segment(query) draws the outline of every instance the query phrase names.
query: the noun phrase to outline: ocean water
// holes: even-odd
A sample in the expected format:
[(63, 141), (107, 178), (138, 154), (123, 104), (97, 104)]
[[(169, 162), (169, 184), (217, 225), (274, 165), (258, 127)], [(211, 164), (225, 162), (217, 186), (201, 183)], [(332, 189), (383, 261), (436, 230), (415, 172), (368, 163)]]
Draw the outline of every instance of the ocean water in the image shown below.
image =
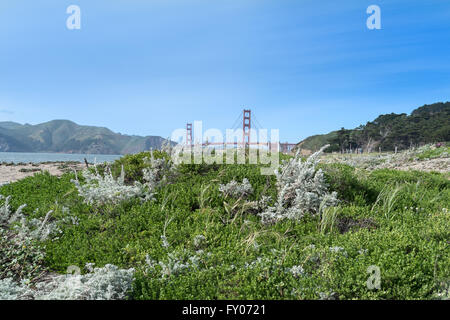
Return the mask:
[(106, 155), (84, 154), (73, 154), (51, 153), (30, 153), (8, 152), (0, 152), (0, 162), (15, 163), (35, 163), (48, 162), (71, 161), (84, 162), (85, 157), (89, 163), (95, 163), (112, 162), (122, 157), (121, 155)]

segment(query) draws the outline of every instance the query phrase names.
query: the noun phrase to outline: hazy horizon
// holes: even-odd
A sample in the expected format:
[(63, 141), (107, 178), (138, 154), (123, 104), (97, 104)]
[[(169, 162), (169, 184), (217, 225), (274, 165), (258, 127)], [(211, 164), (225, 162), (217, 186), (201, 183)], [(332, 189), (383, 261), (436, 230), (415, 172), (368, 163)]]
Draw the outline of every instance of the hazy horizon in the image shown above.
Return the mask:
[[(100, 126), (93, 124), (79, 123), (69, 119), (53, 119), (37, 123), (23, 123), (11, 120), (4, 121), (0, 121), (0, 122), (10, 122), (21, 125), (27, 125), (34, 126), (43, 124), (48, 123), (54, 121), (68, 121), (74, 123), (79, 126), (88, 127), (98, 127), (107, 129), (115, 133), (120, 134), (126, 136), (136, 136), (145, 137), (145, 136), (136, 134), (130, 134), (126, 132), (119, 132), (105, 126)], [(307, 138), (315, 135), (319, 135), (329, 133), (329, 132), (338, 130), (341, 128), (335, 128), (326, 132), (318, 133), (314, 133), (298, 141), (292, 141), (292, 143), (297, 143)], [(159, 136), (165, 139), (167, 138), (171, 139), (170, 135), (165, 137), (157, 134), (147, 134), (146, 136), (155, 136)], [(449, 101), (436, 101), (436, 102), (425, 104), (430, 105), (435, 103), (439, 103), (441, 102), (446, 103)], [(423, 106), (418, 106), (414, 108), (409, 112), (403, 112), (410, 115), (413, 110)], [(375, 120), (376, 119), (369, 119), (360, 125), (364, 125), (368, 122)], [(354, 127), (345, 129), (356, 129), (357, 125), (353, 128)], [(282, 143), (286, 142), (280, 138), (280, 142)], [(260, 128), (256, 129), (257, 130)]]

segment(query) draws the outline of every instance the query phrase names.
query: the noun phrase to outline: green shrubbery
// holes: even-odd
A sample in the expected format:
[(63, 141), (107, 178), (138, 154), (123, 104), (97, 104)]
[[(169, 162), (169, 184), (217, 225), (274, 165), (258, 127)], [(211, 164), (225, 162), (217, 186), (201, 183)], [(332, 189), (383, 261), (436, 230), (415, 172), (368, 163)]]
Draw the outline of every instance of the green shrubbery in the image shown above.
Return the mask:
[(430, 147), (428, 146), (415, 157), (420, 160), (433, 159), (443, 157), (448, 157), (450, 154), (450, 147), (448, 146), (442, 146), (438, 148), (434, 147)]
[[(244, 203), (221, 192), (219, 186), (248, 179), (254, 191), (247, 195), (246, 201), (257, 202), (270, 195), (273, 206), (277, 193), (275, 177), (262, 176), (257, 165), (180, 165), (172, 179), (158, 188), (152, 201), (143, 202), (138, 199), (129, 199), (116, 205), (93, 206), (84, 203), (72, 181), (76, 176), (71, 172), (60, 178), (40, 174), (0, 188), (0, 195), (11, 195), (11, 206), (13, 210), (26, 203), (24, 211), (30, 218), (43, 217), (50, 209), (57, 220), (69, 215), (77, 222), (65, 224), (60, 237), (40, 244), (45, 248), (44, 268), (64, 274), (72, 264), (81, 268), (90, 262), (99, 267), (112, 264), (124, 269), (134, 268), (136, 272), (131, 298), (138, 299), (429, 299), (443, 296), (443, 285), (450, 279), (450, 219), (448, 211), (450, 200), (450, 181), (440, 174), (387, 170), (367, 171), (343, 165), (329, 164), (321, 166), (330, 192), (336, 191), (340, 204), (324, 215), (304, 216), (300, 221), (284, 220), (272, 225), (264, 225), (254, 211), (242, 207)], [(112, 172), (117, 178), (123, 165), (126, 173), (125, 184), (132, 184), (135, 180), (143, 182), (142, 170), (148, 166), (143, 159), (150, 157), (150, 153), (124, 157), (112, 165)], [(371, 266), (379, 266), (381, 273), (381, 286), (379, 290), (368, 288), (366, 283), (370, 275), (367, 270)], [(162, 153), (156, 152), (155, 158), (167, 157)]]

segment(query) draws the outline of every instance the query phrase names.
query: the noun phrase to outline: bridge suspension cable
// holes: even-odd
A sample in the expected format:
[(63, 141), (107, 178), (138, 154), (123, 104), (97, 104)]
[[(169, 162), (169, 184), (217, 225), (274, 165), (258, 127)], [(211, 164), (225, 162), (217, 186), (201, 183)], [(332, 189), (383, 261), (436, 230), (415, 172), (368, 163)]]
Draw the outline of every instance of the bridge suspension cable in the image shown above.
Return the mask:
[[(210, 146), (214, 145), (219, 146), (232, 145), (236, 146), (240, 145), (245, 146), (249, 146), (251, 145), (260, 147), (263, 146), (269, 147), (269, 149), (274, 150), (278, 150), (279, 145), (279, 151), (286, 153), (292, 152), (292, 150), (297, 144), (285, 143), (273, 142), (261, 143), (258, 141), (252, 142), (250, 139), (251, 128), (259, 129), (263, 129), (263, 127), (253, 112), (249, 109), (244, 109), (239, 115), (232, 126), (232, 130), (243, 129), (242, 135), (242, 142), (235, 142), (213, 143), (207, 142), (205, 143), (201, 142), (202, 145), (206, 146)], [(192, 124), (188, 123), (186, 130), (186, 144), (191, 145), (194, 141), (192, 133)]]
[(239, 124), (242, 123), (242, 119), (243, 111), (241, 111), (241, 112), (236, 120), (233, 125), (231, 129), (235, 130), (235, 129), (239, 128)]

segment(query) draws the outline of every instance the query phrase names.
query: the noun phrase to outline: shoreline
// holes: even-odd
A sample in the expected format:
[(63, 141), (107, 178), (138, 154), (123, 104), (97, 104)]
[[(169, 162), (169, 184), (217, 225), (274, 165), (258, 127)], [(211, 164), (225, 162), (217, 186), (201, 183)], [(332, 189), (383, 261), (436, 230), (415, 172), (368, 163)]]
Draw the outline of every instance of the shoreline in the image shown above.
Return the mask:
[(69, 171), (80, 170), (84, 169), (87, 166), (83, 163), (74, 161), (58, 161), (56, 162), (28, 163), (10, 163), (4, 162), (0, 163), (0, 186), (1, 186), (16, 182), (22, 179), (32, 176), (37, 173), (49, 172), (52, 175), (60, 177), (65, 173)]
[(19, 164), (24, 165), (29, 163), (40, 164), (50, 164), (64, 162), (77, 162), (84, 163), (85, 159), (90, 163), (97, 163), (112, 162), (123, 157), (123, 155), (95, 154), (78, 154), (56, 153), (34, 153), (12, 152), (0, 152), (0, 163), (5, 164)]

